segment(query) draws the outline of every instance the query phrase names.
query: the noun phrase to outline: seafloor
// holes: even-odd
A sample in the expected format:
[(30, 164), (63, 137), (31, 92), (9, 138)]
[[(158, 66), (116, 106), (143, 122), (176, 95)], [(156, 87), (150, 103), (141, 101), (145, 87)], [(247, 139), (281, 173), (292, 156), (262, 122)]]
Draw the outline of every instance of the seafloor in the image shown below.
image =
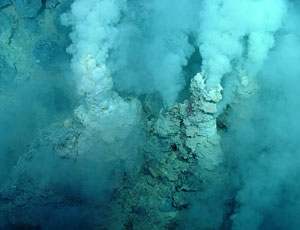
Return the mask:
[[(161, 230), (165, 229), (208, 230), (231, 230), (235, 215), (243, 204), (243, 196), (236, 198), (243, 185), (243, 168), (240, 164), (242, 156), (231, 155), (243, 142), (228, 136), (229, 129), (250, 130), (244, 137), (251, 134), (251, 128), (238, 126), (254, 114), (251, 97), (259, 91), (258, 83), (246, 76), (241, 78), (232, 101), (217, 113), (217, 105), (222, 99), (222, 88), (220, 84), (207, 88), (204, 78), (194, 66), (201, 63), (201, 56), (194, 50), (183, 69), (186, 82), (175, 102), (168, 106), (156, 91), (131, 92), (109, 85), (114, 78), (86, 80), (77, 80), (76, 71), (79, 64), (83, 66), (83, 79), (94, 76), (95, 70), (102, 71), (92, 54), (77, 62), (68, 47), (81, 36), (71, 35), (76, 29), (73, 20), (68, 27), (61, 24), (61, 15), (69, 10), (73, 0), (0, 0), (0, 168), (0, 230)], [(260, 229), (282, 229), (268, 224), (275, 215), (269, 209), (255, 210), (265, 216)], [(266, 154), (272, 147), (272, 143), (261, 147)], [(254, 173), (252, 178), (259, 178), (264, 172), (263, 168), (260, 172)], [(262, 193), (264, 188), (272, 190), (272, 186), (258, 186)], [(230, 127), (230, 119), (235, 119), (237, 125)], [(251, 186), (247, 193), (251, 198), (254, 193)], [(248, 146), (255, 144), (257, 140), (248, 141)], [(245, 227), (234, 227), (238, 230), (249, 229)], [(298, 196), (294, 194), (291, 199), (297, 200)], [(259, 202), (253, 198), (251, 205)], [(300, 212), (295, 204), (293, 210)], [(277, 209), (283, 203), (277, 202)], [(249, 154), (249, 162), (254, 161)], [(284, 188), (290, 188), (288, 183)], [(81, 91), (76, 90), (82, 86)]]

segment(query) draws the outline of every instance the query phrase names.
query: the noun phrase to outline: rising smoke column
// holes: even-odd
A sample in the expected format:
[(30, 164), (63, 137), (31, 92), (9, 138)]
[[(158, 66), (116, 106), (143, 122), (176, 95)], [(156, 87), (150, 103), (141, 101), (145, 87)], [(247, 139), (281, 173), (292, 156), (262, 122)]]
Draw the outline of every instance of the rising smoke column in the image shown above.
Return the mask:
[(70, 36), (73, 42), (68, 50), (73, 56), (71, 65), (78, 82), (78, 91), (85, 99), (85, 103), (81, 105), (76, 109), (75, 113), (78, 117), (89, 130), (98, 131), (102, 139), (107, 142), (112, 142), (117, 138), (123, 138), (127, 136), (131, 126), (139, 120), (140, 106), (138, 100), (130, 99), (125, 100), (112, 90), (113, 84), (110, 71), (107, 67), (107, 59), (117, 36), (120, 36), (116, 27), (120, 20), (121, 14), (126, 8), (127, 0), (76, 0), (71, 7), (71, 12), (62, 16), (63, 25), (72, 26), (73, 30)]
[(139, 95), (153, 93), (158, 93), (161, 97), (167, 107), (171, 107), (176, 101), (178, 94), (185, 85), (184, 77), (182, 71), (183, 66), (187, 65), (189, 58), (196, 48), (193, 40), (195, 40), (194, 34), (199, 23), (198, 16), (199, 2), (194, 0), (190, 1), (184, 0), (176, 2), (169, 0), (162, 1), (156, 0), (152, 1), (143, 0), (139, 1), (128, 1), (128, 10), (118, 27), (120, 31), (120, 35), (117, 40), (110, 61), (116, 86), (120, 91), (132, 93)]
[(213, 86), (219, 83), (224, 76), (234, 71), (241, 75), (248, 75), (255, 76), (263, 64), (268, 55), (268, 51), (274, 46), (274, 34), (281, 26), (281, 21), (286, 11), (285, 0), (263, 0), (259, 1), (253, 0), (243, 0), (239, 1), (233, 0), (205, 0), (200, 13), (200, 19), (201, 23), (200, 27), (198, 40), (200, 53), (203, 59), (202, 73), (206, 78), (209, 86)]
[(238, 162), (238, 170), (241, 176), (241, 187), (236, 198), (238, 205), (232, 218), (234, 230), (245, 229), (288, 229), (295, 230), (300, 228), (299, 213), (299, 178), (300, 173), (299, 169), (300, 159), (298, 138), (300, 133), (299, 120), (299, 106), (300, 100), (299, 93), (300, 71), (299, 64), (300, 60), (299, 17), (299, 3), (291, 1), (286, 1), (287, 13), (283, 19), (282, 28), (275, 38), (275, 45), (268, 57), (260, 73), (260, 81), (261, 89), (256, 99), (253, 100), (253, 116), (239, 120), (235, 115), (231, 120), (232, 127), (229, 138), (240, 140), (241, 145), (236, 151), (232, 149)]
[[(282, 0), (274, 1), (265, 0), (259, 1), (246, 0), (242, 1), (219, 1), (204, 1), (201, 16), (201, 24), (199, 32), (199, 49), (203, 60), (202, 73), (206, 78), (208, 85), (213, 86), (221, 82), (224, 89), (223, 100), (232, 103), (226, 92), (235, 91), (237, 86), (245, 79), (257, 79), (261, 87), (257, 100), (250, 100), (253, 104), (237, 106), (230, 124), (236, 133), (228, 133), (226, 137), (236, 140), (228, 144), (231, 151), (236, 153), (237, 176), (241, 176), (240, 189), (235, 199), (236, 205), (234, 213), (231, 218), (233, 222), (232, 229), (237, 230), (280, 229), (300, 229), (295, 216), (291, 214), (292, 210), (299, 210), (299, 198), (295, 200), (295, 192), (299, 187), (299, 183), (289, 184), (300, 172), (294, 168), (299, 163), (298, 144), (296, 144), (295, 137), (299, 131), (298, 125), (291, 125), (298, 116), (298, 110), (294, 103), (299, 103), (299, 97), (294, 93), (295, 87), (289, 84), (293, 82), (297, 85), (299, 74), (297, 68), (298, 52), (290, 49), (296, 49), (299, 45), (299, 35), (288, 36), (283, 39), (282, 34), (286, 33), (286, 21), (293, 25), (297, 20), (291, 11), (296, 5), (289, 6), (291, 2)], [(234, 120), (244, 113), (249, 120), (239, 123)], [(248, 105), (254, 110), (252, 119), (246, 111)], [(287, 107), (294, 108), (293, 112), (287, 111)], [(283, 212), (273, 211), (277, 208)], [(241, 101), (246, 104), (250, 101)], [(287, 71), (287, 65), (291, 70)], [(287, 197), (294, 197), (294, 200)]]
[[(240, 0), (203, 0), (200, 12), (193, 1), (189, 3), (184, 1), (173, 7), (171, 1), (158, 1), (137, 3), (135, 0), (130, 2), (113, 0), (102, 1), (90, 0), (76, 0), (72, 7), (71, 12), (63, 17), (64, 24), (73, 26), (73, 32), (71, 36), (73, 43), (68, 51), (73, 55), (72, 68), (78, 80), (79, 93), (83, 95), (86, 103), (82, 105), (76, 110), (76, 114), (87, 127), (98, 130), (102, 133), (109, 131), (104, 141), (112, 142), (119, 135), (126, 136), (126, 130), (131, 127), (139, 116), (139, 103), (133, 99), (125, 100), (117, 95), (112, 89), (114, 79), (118, 90), (140, 94), (147, 93), (160, 92), (167, 106), (172, 104), (183, 85), (181, 73), (182, 66), (186, 65), (191, 54), (198, 45), (203, 61), (202, 74), (206, 79), (208, 86), (213, 87), (222, 82), (224, 91), (230, 90), (234, 91), (232, 81), (246, 76), (250, 78), (259, 77), (266, 61), (268, 61), (270, 50), (276, 48), (278, 41), (277, 37), (282, 28), (282, 23), (287, 11), (287, 1), (281, 0)], [(285, 179), (289, 171), (285, 171), (274, 181), (267, 186), (269, 176), (273, 176), (283, 168), (277, 165), (280, 159), (284, 159), (284, 166), (290, 166), (294, 169), (295, 165), (288, 163), (292, 158), (292, 149), (285, 158), (280, 158), (277, 151), (264, 158), (259, 155), (256, 147), (253, 155), (261, 158), (246, 165), (244, 160), (238, 161), (240, 173), (243, 181), (242, 187), (236, 198), (237, 203), (241, 206), (236, 208), (233, 218), (233, 226), (234, 230), (246, 229), (253, 230), (259, 228), (263, 221), (263, 215), (266, 208), (273, 205), (274, 194), (265, 194), (264, 204), (258, 204), (258, 200), (265, 189), (280, 191), (279, 183)], [(251, 159), (252, 152), (243, 149), (247, 159)], [(243, 135), (248, 136), (251, 130), (251, 125)], [(287, 97), (292, 98), (296, 95), (294, 91)], [(254, 169), (256, 173), (249, 173), (247, 169)], [(196, 39), (197, 43), (193, 45), (190, 40)], [(227, 83), (223, 84), (224, 78), (228, 79)], [(258, 136), (264, 138), (268, 133)], [(284, 141), (288, 143), (289, 135)], [(290, 85), (284, 91), (288, 92)], [(180, 9), (189, 9), (184, 12)], [(280, 49), (285, 50), (285, 45)], [(281, 55), (276, 56), (279, 60)], [(270, 116), (266, 118), (275, 118)]]

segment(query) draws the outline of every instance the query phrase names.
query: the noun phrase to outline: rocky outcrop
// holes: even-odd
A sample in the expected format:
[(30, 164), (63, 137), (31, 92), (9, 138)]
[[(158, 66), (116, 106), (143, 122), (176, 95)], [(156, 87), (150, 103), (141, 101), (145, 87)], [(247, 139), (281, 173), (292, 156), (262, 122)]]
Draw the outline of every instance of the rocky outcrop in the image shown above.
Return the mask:
[(21, 0), (12, 0), (12, 1), (16, 8), (19, 13), (25, 17), (30, 18), (32, 18), (36, 16), (42, 7), (42, 1), (40, 0), (25, 0), (27, 1)]
[(190, 88), (191, 94), (191, 98), (185, 101), (181, 104), (177, 104), (164, 115), (161, 115), (157, 121), (153, 125), (153, 131), (156, 136), (169, 140), (170, 146), (173, 145), (180, 149), (180, 154), (182, 154), (183, 159), (187, 160), (191, 156), (196, 158), (201, 166), (207, 169), (212, 169), (222, 162), (222, 155), (219, 144), (220, 138), (217, 133), (216, 118), (214, 115), (217, 111), (216, 105), (222, 98), (221, 94), (222, 88), (219, 84), (217, 87), (208, 89), (203, 78), (199, 73), (192, 79)]
[(0, 0), (0, 8), (4, 7), (10, 4), (11, 4), (10, 0)]
[[(85, 220), (102, 218), (103, 211), (107, 214), (105, 222), (95, 220), (91, 229), (127, 230), (132, 229), (175, 229), (176, 220), (181, 213), (191, 207), (197, 198), (204, 202), (201, 207), (213, 207), (213, 211), (219, 208), (215, 203), (224, 203), (216, 198), (226, 190), (224, 179), (222, 162), (223, 158), (216, 123), (217, 104), (222, 98), (220, 85), (209, 89), (200, 73), (192, 79), (190, 86), (191, 98), (159, 113), (161, 106), (157, 103), (150, 104), (148, 114), (143, 109), (139, 99), (121, 97), (113, 88), (113, 81), (109, 70), (105, 63), (105, 59), (97, 59), (95, 53), (82, 49), (73, 62), (74, 72), (77, 82), (77, 89), (82, 99), (74, 114), (55, 124), (51, 124), (38, 134), (26, 152), (21, 156), (9, 181), (0, 190), (1, 216), (7, 217), (7, 223), (13, 225), (42, 226), (44, 220), (38, 215), (34, 215), (37, 209), (42, 215), (56, 211), (69, 214), (68, 210), (82, 210), (89, 215), (84, 215)], [(48, 72), (52, 74), (57, 54), (62, 52), (65, 43), (62, 38), (54, 36), (59, 30), (52, 30), (53, 38), (47, 38), (48, 28), (56, 28), (53, 21), (54, 15), (49, 9), (60, 9), (56, 0), (48, 1), (43, 12), (47, 16), (43, 17), (27, 31), (27, 19), (17, 19), (18, 23), (11, 19), (7, 22), (8, 28), (15, 28), (0, 34), (1, 44), (8, 51), (0, 56), (0, 65), (13, 67), (20, 77), (34, 75), (43, 76)], [(215, 221), (204, 226), (208, 228), (218, 229), (222, 221), (222, 213)], [(5, 8), (6, 12), (12, 12), (17, 17), (22, 10), (13, 5)], [(48, 177), (49, 172), (61, 170), (61, 181), (57, 178)], [(103, 202), (94, 202), (105, 193), (110, 200)], [(102, 185), (101, 179), (110, 181), (109, 185)], [(35, 28), (44, 33), (34, 34)], [(105, 44), (105, 38), (96, 44)], [(143, 138), (140, 131), (145, 126)], [(18, 219), (18, 211), (22, 214)], [(220, 213), (221, 208), (215, 213)], [(90, 23), (84, 21), (84, 25)], [(63, 183), (67, 180), (67, 186)], [(211, 202), (210, 206), (206, 202)]]
[(76, 109), (75, 113), (89, 131), (98, 131), (102, 140), (109, 143), (114, 142), (116, 138), (126, 139), (132, 127), (140, 121), (141, 111), (141, 105), (137, 99), (131, 98), (122, 99), (117, 93), (112, 90), (113, 83), (108, 70), (104, 64), (98, 64), (96, 60), (90, 55), (83, 57), (80, 63), (81, 67), (80, 78), (78, 85), (79, 94), (83, 95), (85, 99), (85, 104), (80, 106)]
[[(202, 200), (205, 204), (206, 209), (208, 200), (221, 203), (223, 202), (214, 198), (223, 192), (224, 198), (226, 187), (224, 177), (221, 179), (222, 170), (225, 169), (221, 166), (222, 160), (222, 154), (219, 143), (219, 137), (217, 133), (216, 118), (214, 115), (216, 112), (216, 103), (221, 100), (221, 86), (209, 89), (206, 87), (205, 82), (201, 75), (198, 74), (192, 79), (190, 87), (191, 95), (190, 99), (175, 105), (165, 112), (161, 112), (158, 118), (151, 118), (147, 124), (147, 134), (148, 140), (144, 148), (144, 153), (145, 163), (143, 169), (135, 180), (133, 185), (128, 181), (120, 188), (118, 200), (119, 205), (115, 210), (123, 210), (118, 219), (113, 221), (116, 225), (114, 229), (124, 229), (119, 226), (132, 226), (132, 229), (166, 229), (179, 224), (183, 221), (176, 221), (182, 211), (186, 210), (197, 199)], [(209, 228), (213, 227), (217, 228), (221, 226), (223, 212), (214, 223), (206, 225)]]

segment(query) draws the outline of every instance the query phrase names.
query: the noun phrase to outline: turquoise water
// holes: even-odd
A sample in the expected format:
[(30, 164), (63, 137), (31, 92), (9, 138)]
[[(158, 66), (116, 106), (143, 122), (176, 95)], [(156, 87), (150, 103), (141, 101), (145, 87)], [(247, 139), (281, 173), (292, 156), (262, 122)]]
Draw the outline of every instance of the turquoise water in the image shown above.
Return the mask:
[(290, 0), (233, 1), (229, 0), (181, 0), (176, 2), (169, 0), (29, 0), (0, 0), (0, 230), (197, 230), (300, 230), (299, 136), (300, 98), (299, 94), (300, 72), (300, 57), (299, 2)]

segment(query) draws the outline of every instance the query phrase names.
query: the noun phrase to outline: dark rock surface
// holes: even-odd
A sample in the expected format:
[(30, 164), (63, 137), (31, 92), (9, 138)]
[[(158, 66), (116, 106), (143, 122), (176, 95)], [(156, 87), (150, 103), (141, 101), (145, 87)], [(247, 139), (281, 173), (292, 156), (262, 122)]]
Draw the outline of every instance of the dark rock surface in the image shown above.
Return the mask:
[(24, 16), (25, 17), (30, 18), (34, 18), (38, 13), (41, 9), (42, 7), (42, 0), (12, 0), (12, 1), (16, 8), (18, 12)]
[(10, 4), (11, 4), (10, 0), (0, 0), (0, 8), (4, 7)]
[(67, 56), (65, 51), (65, 47), (63, 47), (59, 45), (53, 41), (43, 39), (45, 40), (38, 40), (35, 44), (34, 50), (33, 52), (36, 59), (36, 63), (40, 65), (46, 70), (51, 70), (55, 69), (55, 67), (59, 66), (59, 63), (63, 63), (65, 61), (66, 63)]

